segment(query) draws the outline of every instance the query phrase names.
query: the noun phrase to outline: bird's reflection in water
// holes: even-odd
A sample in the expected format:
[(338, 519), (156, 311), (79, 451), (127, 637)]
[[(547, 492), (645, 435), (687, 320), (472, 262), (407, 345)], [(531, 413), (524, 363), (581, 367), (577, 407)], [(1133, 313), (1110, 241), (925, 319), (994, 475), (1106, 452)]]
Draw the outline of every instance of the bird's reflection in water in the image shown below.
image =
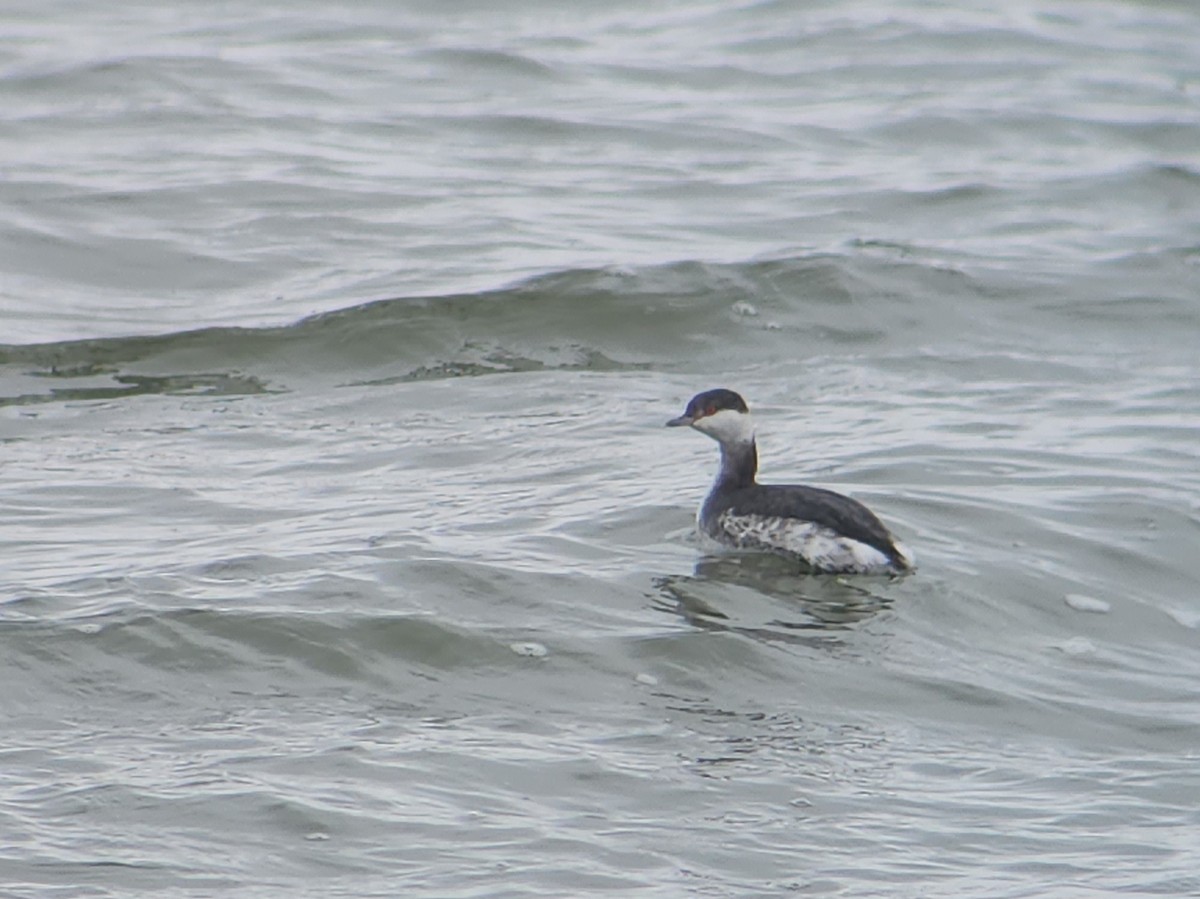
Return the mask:
[[(707, 556), (698, 562), (692, 575), (663, 576), (655, 579), (657, 608), (679, 615), (695, 627), (711, 630), (730, 630), (773, 639), (823, 642), (842, 630), (869, 619), (890, 606), (892, 600), (884, 593), (895, 578), (852, 576), (811, 575), (797, 572), (795, 564), (777, 556), (747, 555)], [(773, 618), (751, 628), (738, 624), (747, 603), (740, 600), (746, 596), (753, 597), (752, 605), (770, 601)]]

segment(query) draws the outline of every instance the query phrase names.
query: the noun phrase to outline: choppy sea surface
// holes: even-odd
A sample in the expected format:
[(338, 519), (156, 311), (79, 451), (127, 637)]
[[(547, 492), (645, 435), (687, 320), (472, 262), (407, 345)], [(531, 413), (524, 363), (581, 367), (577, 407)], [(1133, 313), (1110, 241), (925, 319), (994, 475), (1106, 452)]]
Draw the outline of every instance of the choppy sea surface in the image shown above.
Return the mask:
[[(98, 4), (6, 4), (0, 27), (0, 894), (13, 897), (1126, 896), (1200, 895), (1200, 8), (1190, 2), (1017, 0), (997, 10), (949, 2), (725, 2)], [(818, 483), (867, 501), (918, 556), (918, 572), (899, 579), (800, 577), (780, 560), (706, 554), (691, 526), (717, 460), (709, 440), (661, 427), (694, 393), (718, 385), (742, 391), (758, 418), (764, 480)]]

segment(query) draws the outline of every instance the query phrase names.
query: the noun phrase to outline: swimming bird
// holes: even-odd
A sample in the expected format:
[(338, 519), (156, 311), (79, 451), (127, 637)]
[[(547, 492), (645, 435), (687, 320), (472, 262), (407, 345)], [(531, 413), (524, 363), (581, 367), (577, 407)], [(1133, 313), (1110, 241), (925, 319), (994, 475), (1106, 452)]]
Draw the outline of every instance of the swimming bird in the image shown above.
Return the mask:
[(799, 560), (811, 573), (896, 574), (912, 569), (912, 557), (870, 510), (855, 500), (832, 491), (805, 485), (764, 485), (756, 482), (758, 459), (753, 422), (743, 397), (731, 390), (720, 388), (699, 393), (689, 401), (684, 414), (667, 422), (668, 427), (689, 426), (719, 442), (721, 450), (721, 466), (712, 487), (696, 515), (700, 532), (726, 546), (770, 552)]

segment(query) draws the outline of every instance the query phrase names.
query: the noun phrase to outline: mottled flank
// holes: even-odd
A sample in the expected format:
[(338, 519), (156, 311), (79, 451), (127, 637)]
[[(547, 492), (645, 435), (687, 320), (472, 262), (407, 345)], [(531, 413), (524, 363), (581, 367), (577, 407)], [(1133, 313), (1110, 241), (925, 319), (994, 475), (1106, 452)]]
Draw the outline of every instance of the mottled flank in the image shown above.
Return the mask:
[(905, 564), (899, 564), (876, 548), (813, 522), (774, 516), (740, 515), (727, 511), (718, 516), (713, 523), (718, 532), (710, 535), (722, 543), (741, 549), (765, 551), (796, 558), (814, 573), (883, 574), (899, 573), (909, 566), (901, 547), (895, 547)]
[[(712, 538), (722, 543), (740, 548), (755, 548), (795, 557), (810, 569), (824, 573), (861, 573), (865, 568), (875, 572), (898, 573), (912, 568), (912, 559), (873, 512), (856, 500), (833, 491), (808, 485), (764, 485), (753, 483), (743, 487), (731, 487), (728, 478), (720, 474), (699, 512), (700, 527)], [(834, 560), (845, 557), (846, 553), (826, 550), (827, 541), (816, 539), (819, 535), (828, 535), (845, 545), (862, 547), (856, 558), (849, 558), (845, 567), (834, 564)], [(742, 541), (741, 528), (730, 529), (722, 523), (727, 517), (765, 523), (752, 528)], [(746, 468), (749, 460), (731, 451), (723, 456), (731, 466)], [(874, 564), (875, 556), (865, 554), (871, 549), (885, 561), (882, 565)], [(858, 559), (871, 559), (873, 564), (860, 565)], [(775, 527), (764, 522), (779, 522)]]

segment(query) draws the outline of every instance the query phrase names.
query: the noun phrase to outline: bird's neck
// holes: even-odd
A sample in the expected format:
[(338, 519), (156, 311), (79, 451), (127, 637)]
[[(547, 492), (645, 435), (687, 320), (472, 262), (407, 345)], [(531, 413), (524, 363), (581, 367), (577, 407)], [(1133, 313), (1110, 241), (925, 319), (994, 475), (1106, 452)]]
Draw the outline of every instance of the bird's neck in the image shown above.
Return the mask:
[(758, 461), (756, 443), (752, 438), (745, 441), (721, 441), (721, 466), (714, 486), (718, 488), (735, 489), (751, 486), (755, 483)]

